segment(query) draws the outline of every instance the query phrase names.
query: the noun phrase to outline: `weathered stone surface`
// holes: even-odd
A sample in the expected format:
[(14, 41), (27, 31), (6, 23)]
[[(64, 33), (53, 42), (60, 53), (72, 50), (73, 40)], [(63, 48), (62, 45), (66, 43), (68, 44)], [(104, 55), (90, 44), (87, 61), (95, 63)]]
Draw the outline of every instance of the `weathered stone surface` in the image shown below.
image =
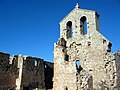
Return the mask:
[(54, 79), (53, 76), (53, 63), (47, 62), (42, 59), (34, 57), (19, 55), (15, 55), (10, 58), (10, 55), (2, 52), (0, 52), (0, 90), (51, 90), (53, 87), (53, 90), (120, 90), (120, 51), (113, 53), (111, 51), (111, 46), (112, 46), (111, 42), (104, 37), (99, 31), (99, 21), (98, 23), (99, 15), (95, 11), (80, 9), (78, 3), (73, 10), (60, 22), (60, 37), (58, 40), (58, 42), (54, 44)]
[(0, 90), (29, 90), (38, 89), (36, 88), (41, 89), (52, 89), (53, 83), (52, 84), (53, 72), (53, 63), (47, 62), (42, 59), (34, 57), (19, 55), (15, 55), (10, 58), (10, 56), (11, 55), (0, 52)]
[[(95, 11), (80, 9), (77, 4), (77, 6), (60, 22), (60, 37), (58, 43), (55, 43), (54, 46), (54, 83), (53, 90), (119, 90), (120, 88), (120, 63), (120, 58), (118, 53), (113, 54), (111, 51), (111, 47), (112, 45), (110, 41), (108, 40), (101, 34), (100, 33), (98, 20), (99, 16)], [(78, 67), (77, 62), (81, 62), (79, 66)], [(84, 29), (87, 28), (87, 34)], [(85, 26), (85, 21), (86, 22), (86, 28)]]

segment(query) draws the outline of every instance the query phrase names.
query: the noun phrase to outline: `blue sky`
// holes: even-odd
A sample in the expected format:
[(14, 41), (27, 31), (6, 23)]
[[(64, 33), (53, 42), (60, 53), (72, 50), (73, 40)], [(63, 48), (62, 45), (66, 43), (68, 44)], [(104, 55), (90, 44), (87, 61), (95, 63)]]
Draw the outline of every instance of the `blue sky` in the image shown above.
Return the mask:
[[(33, 56), (37, 57), (42, 58), (48, 61), (53, 61), (53, 52), (54, 42), (58, 42), (57, 41), (59, 37), (59, 22), (73, 9), (76, 4), (76, 0), (0, 0), (0, 51), (12, 54), (21, 54)], [(79, 2), (80, 8), (85, 9), (93, 10), (97, 11), (100, 15), (100, 32), (107, 38), (112, 42), (113, 46), (112, 45), (112, 50), (113, 52), (119, 50), (120, 50), (120, 4), (120, 0), (79, 0)]]

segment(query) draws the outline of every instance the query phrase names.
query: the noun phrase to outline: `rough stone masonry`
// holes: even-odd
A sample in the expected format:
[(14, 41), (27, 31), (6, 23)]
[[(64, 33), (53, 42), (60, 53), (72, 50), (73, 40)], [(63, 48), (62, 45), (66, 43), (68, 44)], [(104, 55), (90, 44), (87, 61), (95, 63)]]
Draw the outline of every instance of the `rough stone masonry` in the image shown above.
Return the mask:
[(13, 55), (10, 59), (10, 55), (2, 52), (0, 52), (0, 90), (37, 90), (41, 89), (43, 90), (52, 89), (53, 81), (52, 83), (53, 73), (53, 63), (47, 62), (42, 59), (34, 57), (21, 55)]
[(110, 41), (106, 39), (103, 35), (100, 34), (99, 25), (99, 16), (97, 12), (89, 10), (80, 9), (78, 3), (75, 8), (60, 22), (60, 37), (57, 43), (54, 44), (54, 79), (53, 76), (53, 63), (47, 62), (42, 59), (34, 57), (27, 56), (21, 55), (15, 55), (10, 58), (10, 55), (2, 52), (0, 52), (0, 90), (45, 90), (49, 89), (58, 90), (120, 90), (120, 51), (113, 53), (111, 51), (111, 47), (112, 45)]
[(97, 12), (89, 10), (80, 9), (78, 3), (73, 10), (60, 22), (60, 37), (57, 43), (54, 44), (54, 76), (53, 80), (54, 82), (53, 86), (53, 90), (120, 90), (120, 52), (114, 53), (111, 52), (111, 46), (112, 46), (111, 42), (104, 37), (100, 32), (99, 27), (99, 16)]

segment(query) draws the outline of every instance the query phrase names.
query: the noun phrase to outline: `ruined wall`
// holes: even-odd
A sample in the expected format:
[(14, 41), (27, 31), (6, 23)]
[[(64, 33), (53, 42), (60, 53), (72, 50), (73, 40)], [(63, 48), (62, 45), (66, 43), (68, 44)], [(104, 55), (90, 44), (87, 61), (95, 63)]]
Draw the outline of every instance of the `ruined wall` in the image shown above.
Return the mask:
[(53, 77), (53, 69), (54, 71), (53, 67), (53, 63), (44, 61), (44, 67), (45, 81), (45, 85), (46, 89), (52, 89), (53, 87), (53, 79), (52, 81)]
[(0, 52), (0, 90), (10, 90), (8, 89), (15, 90), (32, 90), (37, 88), (38, 89), (51, 89), (53, 84), (52, 80), (53, 76), (53, 63), (47, 62), (42, 59), (34, 57), (19, 55), (13, 55), (10, 59), (10, 55), (8, 54), (7, 54)]
[(23, 60), (23, 69), (22, 78), (22, 82), (23, 88), (27, 87), (32, 88), (45, 88), (45, 84), (44, 80), (45, 82), (44, 68), (44, 61), (41, 59), (33, 57), (24, 57)]
[(9, 63), (9, 59), (10, 55), (2, 52), (0, 52), (0, 65), (4, 65), (2, 64), (8, 65)]
[(18, 78), (18, 72), (16, 71), (18, 71), (17, 67), (13, 66), (10, 64), (9, 65), (9, 61), (10, 55), (5, 53), (0, 52), (0, 90), (9, 90), (10, 89), (15, 90), (16, 84), (16, 78)]
[(64, 90), (68, 90), (66, 89), (73, 90), (82, 90), (80, 89), (85, 90), (83, 89), (88, 90), (93, 90), (93, 76), (85, 69), (84, 68), (81, 64), (81, 66), (77, 66), (77, 61), (80, 61), (80, 65), (81, 63), (81, 57), (82, 59), (81, 55), (77, 54), (78, 51), (78, 53), (80, 52), (78, 48), (81, 47), (82, 46), (78, 44), (78, 46), (74, 43), (75, 44), (70, 46), (72, 47), (67, 48), (67, 46), (64, 46), (65, 41), (61, 41), (61, 38), (58, 43), (58, 44), (55, 45), (54, 52), (54, 87), (53, 85), (54, 89), (55, 90), (59, 90), (57, 89)]
[(54, 84), (53, 89), (56, 90), (67, 90), (66, 88), (68, 88), (68, 90), (74, 90), (76, 89), (76, 68), (75, 70), (76, 66), (75, 63), (71, 61), (71, 63), (69, 60), (69, 63), (66, 59), (65, 61), (66, 54), (65, 51), (65, 47), (61, 46), (57, 45), (59, 46), (56, 45), (54, 49)]
[(117, 81), (116, 86), (118, 90), (120, 89), (120, 51), (118, 51), (114, 53), (115, 57), (115, 59), (116, 63), (115, 61), (116, 68), (116, 72), (114, 72), (115, 76), (117, 76)]
[(51, 89), (53, 84), (52, 82), (53, 74), (53, 63), (47, 62), (42, 59), (34, 57), (26, 56), (21, 57), (23, 58), (23, 64), (22, 71), (21, 88), (26, 89), (37, 89), (35, 88), (42, 89), (46, 89), (44, 88), (48, 89)]
[[(116, 62), (118, 65), (118, 60), (117, 62), (114, 55), (111, 51), (111, 47), (112, 45), (110, 41), (106, 39), (103, 35), (99, 33), (99, 27), (98, 20), (99, 16), (95, 11), (80, 9), (78, 5), (78, 3), (75, 8), (60, 22), (60, 37), (57, 43), (54, 44), (54, 90), (59, 90), (57, 89), (64, 90), (119, 90), (118, 85), (119, 84), (118, 80), (119, 76), (117, 71), (119, 67), (119, 64), (117, 67)], [(86, 25), (87, 33), (85, 33), (85, 26), (84, 24), (86, 20)], [(79, 64), (81, 65), (77, 65), (77, 62), (81, 63)]]

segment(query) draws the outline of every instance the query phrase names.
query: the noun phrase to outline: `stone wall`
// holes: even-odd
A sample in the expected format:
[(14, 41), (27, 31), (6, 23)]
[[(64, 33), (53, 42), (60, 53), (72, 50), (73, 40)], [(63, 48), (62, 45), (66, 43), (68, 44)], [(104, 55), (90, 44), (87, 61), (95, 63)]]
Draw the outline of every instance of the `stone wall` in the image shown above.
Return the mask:
[(0, 52), (0, 90), (11, 90), (9, 89), (14, 90), (15, 90), (16, 84), (16, 78), (18, 78), (18, 68), (10, 64), (9, 63), (9, 59), (10, 55), (5, 53)]
[(52, 87), (53, 81), (52, 83), (53, 73), (53, 63), (47, 62), (42, 59), (34, 57), (19, 55), (13, 55), (10, 59), (10, 55), (5, 53), (0, 52), (0, 90), (10, 90), (8, 89), (13, 90), (32, 90), (37, 88), (38, 89), (51, 89)]
[(118, 90), (120, 89), (120, 51), (118, 51), (114, 53), (115, 57), (115, 59), (116, 63), (115, 61), (116, 68), (116, 72), (114, 72), (114, 77), (117, 76), (117, 80), (116, 87)]
[[(79, 8), (78, 3), (75, 8), (60, 22), (60, 38), (59, 38), (57, 43), (54, 44), (54, 82), (53, 89), (56, 90), (119, 90), (120, 88), (120, 69), (120, 61), (118, 53), (114, 55), (111, 51), (111, 49), (112, 43), (102, 35), (99, 31), (99, 26), (98, 22), (99, 16), (96, 11), (81, 9)], [(86, 21), (86, 25), (87, 33), (85, 33), (85, 23)], [(77, 65), (77, 63), (78, 62), (81, 64)]]
[(45, 82), (44, 68), (44, 61), (41, 59), (33, 57), (24, 57), (23, 60), (23, 69), (22, 82), (23, 88), (27, 87), (32, 88), (45, 88), (45, 84), (44, 80)]
[(2, 52), (0, 52), (0, 65), (5, 64), (6, 66), (9, 62), (9, 59), (10, 55)]
[(48, 62), (45, 61), (44, 63), (44, 67), (45, 71), (44, 70), (45, 74), (45, 85), (46, 89), (52, 89), (53, 87), (53, 79), (52, 81), (53, 77), (53, 69), (54, 71), (53, 67), (54, 69), (53, 64), (54, 63)]

